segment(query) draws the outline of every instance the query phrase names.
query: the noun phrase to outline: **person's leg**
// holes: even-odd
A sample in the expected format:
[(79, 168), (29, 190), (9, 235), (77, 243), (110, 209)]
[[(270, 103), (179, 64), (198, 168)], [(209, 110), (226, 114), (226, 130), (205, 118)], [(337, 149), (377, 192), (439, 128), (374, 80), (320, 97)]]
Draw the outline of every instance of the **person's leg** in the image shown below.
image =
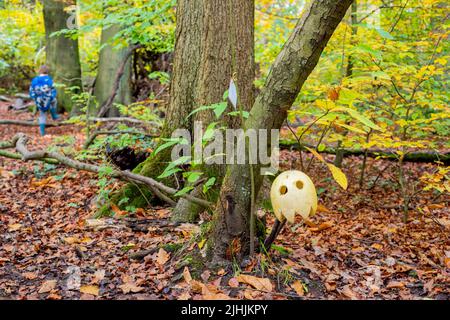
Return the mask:
[(46, 119), (47, 117), (46, 112), (42, 111), (39, 111), (39, 125), (41, 137), (45, 135)]
[(57, 101), (58, 100), (54, 99), (51, 104), (50, 108), (50, 112), (53, 120), (59, 120), (60, 118), (60, 117), (57, 113)]

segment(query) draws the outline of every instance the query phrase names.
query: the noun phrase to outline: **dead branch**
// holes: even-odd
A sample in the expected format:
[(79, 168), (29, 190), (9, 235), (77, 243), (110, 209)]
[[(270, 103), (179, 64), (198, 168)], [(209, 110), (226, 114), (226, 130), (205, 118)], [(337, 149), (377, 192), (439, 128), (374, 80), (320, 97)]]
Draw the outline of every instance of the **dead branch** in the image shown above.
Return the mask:
[[(45, 161), (45, 159), (55, 160), (59, 163), (78, 170), (87, 171), (99, 174), (102, 170), (100, 166), (81, 162), (67, 157), (59, 153), (44, 150), (30, 151), (27, 148), (28, 137), (24, 133), (19, 133), (11, 140), (10, 144), (15, 141), (15, 149), (22, 157), (22, 161), (30, 161), (34, 160)], [(127, 171), (113, 170), (110, 176), (117, 179), (121, 179), (126, 181), (145, 185), (158, 197), (162, 200), (172, 205), (176, 202), (164, 194), (175, 195), (178, 191), (159, 182), (151, 178), (140, 175)], [(208, 208), (212, 206), (212, 203), (189, 195), (183, 195), (182, 198), (197, 204), (203, 207)], [(2, 142), (3, 146), (7, 144), (7, 142)]]
[[(38, 127), (39, 125), (37, 122), (27, 121), (14, 120), (4, 119), (0, 119), (0, 125), (15, 125), (31, 127)], [(63, 122), (58, 122), (60, 123), (49, 123), (45, 125), (48, 127), (57, 127), (71, 125), (71, 124)]]

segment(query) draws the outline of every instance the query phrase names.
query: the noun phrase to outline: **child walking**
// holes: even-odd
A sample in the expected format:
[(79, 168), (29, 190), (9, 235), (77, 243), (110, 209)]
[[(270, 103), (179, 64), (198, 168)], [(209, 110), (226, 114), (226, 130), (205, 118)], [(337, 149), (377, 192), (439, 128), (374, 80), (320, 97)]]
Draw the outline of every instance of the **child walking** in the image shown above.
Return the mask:
[(47, 66), (41, 66), (39, 70), (39, 75), (33, 79), (30, 88), (30, 97), (34, 100), (36, 104), (37, 110), (39, 110), (39, 123), (40, 133), (43, 137), (45, 135), (45, 131), (47, 116), (47, 112), (50, 112), (51, 116), (53, 120), (57, 120), (60, 118), (57, 113), (57, 100), (56, 98), (57, 92), (54, 86), (53, 80), (51, 76), (49, 76), (50, 71)]

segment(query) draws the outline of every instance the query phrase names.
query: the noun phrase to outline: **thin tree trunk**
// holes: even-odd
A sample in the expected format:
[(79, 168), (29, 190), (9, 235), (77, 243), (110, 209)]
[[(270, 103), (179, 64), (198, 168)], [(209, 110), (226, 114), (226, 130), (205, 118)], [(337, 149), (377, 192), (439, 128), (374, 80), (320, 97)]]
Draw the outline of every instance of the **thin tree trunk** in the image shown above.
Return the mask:
[[(255, 129), (279, 129), (287, 117), (287, 113), (300, 91), (304, 83), (319, 61), (320, 56), (336, 28), (343, 18), (352, 1), (348, 0), (337, 1), (333, 0), (316, 0), (310, 2), (305, 9), (302, 17), (275, 62), (263, 88), (254, 105), (249, 118), (246, 123), (246, 128)], [(210, 257), (214, 263), (220, 263), (224, 259), (233, 257), (241, 260), (249, 251), (249, 234), (251, 186), (249, 166), (243, 165), (229, 166), (222, 188), (214, 219), (214, 228), (209, 247)], [(263, 180), (259, 173), (259, 169), (255, 165), (256, 179), (256, 190), (259, 190)]]
[[(113, 93), (115, 93), (115, 97), (112, 103), (127, 105), (131, 103), (131, 60), (128, 47), (122, 48), (118, 48), (114, 46), (113, 38), (122, 28), (118, 25), (114, 25), (102, 30), (101, 41), (102, 48), (100, 54), (98, 72), (94, 92), (99, 108), (103, 106), (106, 103)], [(126, 60), (125, 65), (123, 69), (123, 73), (120, 79), (118, 88), (116, 93), (116, 80), (119, 69), (124, 63), (125, 58)], [(107, 111), (107, 115), (112, 117), (119, 116), (119, 112), (117, 108), (113, 106)]]
[[(73, 20), (69, 12), (65, 11), (66, 8), (76, 4), (76, 0), (43, 0), (44, 8), (43, 7), (46, 38), (46, 63), (50, 68), (56, 84), (61, 84), (65, 87), (58, 88), (58, 108), (75, 114), (79, 113), (79, 109), (73, 102), (71, 98), (73, 94), (79, 93), (82, 89), (81, 68), (79, 54), (78, 40), (71, 39), (63, 35), (55, 36), (50, 36), (55, 32), (69, 28), (68, 23)], [(80, 89), (68, 90), (75, 87)]]

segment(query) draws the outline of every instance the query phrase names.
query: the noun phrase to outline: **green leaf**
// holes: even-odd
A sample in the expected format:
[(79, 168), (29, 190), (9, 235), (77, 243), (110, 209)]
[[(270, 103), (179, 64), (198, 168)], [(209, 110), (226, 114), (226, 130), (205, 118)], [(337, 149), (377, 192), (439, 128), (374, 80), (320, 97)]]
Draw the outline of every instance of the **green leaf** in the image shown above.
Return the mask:
[(186, 187), (179, 191), (175, 194), (174, 195), (175, 197), (179, 197), (184, 195), (188, 193), (194, 189), (194, 187), (190, 186), (188, 187)]
[(184, 174), (184, 177), (188, 179), (186, 180), (190, 183), (194, 183), (198, 181), (203, 174), (202, 172), (188, 172)]
[(214, 177), (210, 178), (203, 186), (203, 193), (207, 193), (210, 188), (215, 184), (216, 180), (216, 178)]
[(184, 138), (176, 138), (174, 139), (165, 139), (167, 142), (157, 148), (154, 152), (155, 155), (164, 150), (178, 144), (188, 144), (187, 140)]

